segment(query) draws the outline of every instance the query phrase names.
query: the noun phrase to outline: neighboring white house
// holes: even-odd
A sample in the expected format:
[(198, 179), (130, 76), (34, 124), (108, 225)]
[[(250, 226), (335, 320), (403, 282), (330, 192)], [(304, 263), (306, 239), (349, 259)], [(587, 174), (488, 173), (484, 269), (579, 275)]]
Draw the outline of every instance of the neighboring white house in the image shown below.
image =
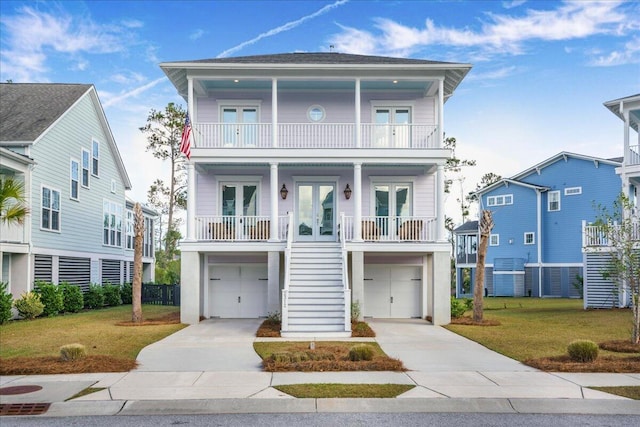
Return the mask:
[(201, 317), (257, 318), (276, 311), (282, 314), (282, 335), (349, 335), (351, 303), (358, 303), (363, 315), (381, 318), (429, 317), (436, 325), (450, 322), (450, 247), (444, 230), (444, 184), (443, 167), (451, 152), (443, 148), (444, 105), (472, 66), (465, 64), (334, 53), (293, 53), (164, 63), (160, 65), (187, 103), (193, 125), (193, 143), (188, 170), (187, 236), (181, 243), (181, 315), (183, 323), (197, 323)]
[[(38, 280), (57, 283), (66, 282), (85, 287), (90, 283), (123, 283), (131, 280), (133, 255), (129, 242), (132, 232), (127, 226), (129, 203), (125, 198), (125, 191), (132, 187), (94, 86), (86, 84), (28, 84), (6, 83), (0, 86), (0, 175), (12, 176), (25, 182), (26, 198), (31, 211), (23, 225), (3, 226), (0, 230), (0, 281), (8, 282), (14, 297), (33, 288), (34, 282)], [(145, 280), (153, 280), (154, 262), (153, 251), (146, 253)], [(152, 231), (155, 212), (145, 209), (146, 223)]]

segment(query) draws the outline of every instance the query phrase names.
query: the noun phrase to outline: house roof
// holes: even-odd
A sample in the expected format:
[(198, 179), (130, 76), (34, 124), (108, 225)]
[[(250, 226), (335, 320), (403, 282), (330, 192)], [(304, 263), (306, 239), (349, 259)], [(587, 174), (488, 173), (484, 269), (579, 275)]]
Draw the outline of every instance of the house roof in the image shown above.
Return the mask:
[(563, 151), (519, 173), (511, 177), (511, 179), (516, 180), (522, 179), (533, 172), (536, 172), (562, 159), (573, 158), (590, 161), (607, 164), (615, 166), (621, 166), (621, 163), (613, 160), (579, 154)]
[(459, 234), (473, 232), (478, 232), (478, 221), (476, 220), (474, 221), (468, 221), (453, 230), (454, 233)]
[(83, 95), (90, 89), (93, 85), (81, 84), (0, 83), (0, 141), (7, 142), (33, 142)]
[(259, 70), (277, 75), (284, 70), (322, 70), (323, 74), (339, 71), (343, 72), (372, 70), (391, 71), (396, 75), (418, 72), (435, 72), (444, 73), (444, 91), (445, 101), (453, 92), (471, 68), (469, 64), (433, 61), (418, 59), (349, 54), (333, 52), (322, 52), (320, 53), (287, 53), (221, 58), (167, 62), (161, 63), (160, 66), (182, 96), (186, 96), (188, 85), (187, 75), (189, 71), (204, 71), (225, 70), (228, 76), (228, 70)]
[(496, 182), (473, 193), (478, 195), (482, 195), (495, 189), (501, 186), (507, 186), (512, 184), (536, 190), (543, 191), (548, 191), (549, 187), (532, 184), (517, 180), (508, 178), (504, 178)]
[(615, 99), (604, 103), (604, 106), (608, 108), (608, 109), (622, 120), (624, 121), (624, 117), (622, 113), (622, 107), (626, 104), (636, 104), (636, 108), (633, 109), (630, 114), (632, 120), (630, 120), (630, 126), (637, 131), (640, 131), (639, 127), (640, 119), (640, 94), (636, 94), (627, 97)]

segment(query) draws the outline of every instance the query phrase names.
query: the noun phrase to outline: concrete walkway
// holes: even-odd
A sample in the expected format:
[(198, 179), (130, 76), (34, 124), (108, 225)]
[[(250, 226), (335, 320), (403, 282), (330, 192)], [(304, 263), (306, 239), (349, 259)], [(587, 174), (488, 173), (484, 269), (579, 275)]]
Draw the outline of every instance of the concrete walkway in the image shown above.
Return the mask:
[[(565, 374), (541, 372), (496, 353), (440, 327), (431, 326), (420, 320), (369, 320), (377, 335), (375, 339), (387, 354), (402, 360), (409, 372), (359, 372), (267, 373), (261, 371), (261, 362), (251, 346), (260, 320), (221, 320), (217, 319), (190, 326), (143, 349), (139, 355), (139, 369), (126, 373), (0, 377), (0, 387), (38, 384), (42, 389), (32, 393), (0, 397), (0, 403), (54, 402), (47, 415), (244, 412), (356, 412), (360, 411), (467, 412), (527, 412), (640, 414), (640, 402), (589, 389), (588, 386), (617, 385), (640, 386), (640, 374)], [(388, 383), (417, 385), (413, 389), (395, 399), (295, 399), (277, 390), (272, 386), (296, 383)], [(104, 390), (65, 402), (69, 397), (89, 386)]]

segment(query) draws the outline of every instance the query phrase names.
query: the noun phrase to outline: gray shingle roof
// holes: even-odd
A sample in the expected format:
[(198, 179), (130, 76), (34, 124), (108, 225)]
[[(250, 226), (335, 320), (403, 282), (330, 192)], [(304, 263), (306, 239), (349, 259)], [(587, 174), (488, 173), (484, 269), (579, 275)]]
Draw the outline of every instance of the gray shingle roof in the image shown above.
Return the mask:
[(442, 62), (426, 60), (403, 58), (363, 55), (350, 54), (331, 52), (325, 52), (323, 53), (288, 53), (261, 55), (206, 59), (183, 62), (206, 63), (243, 63), (266, 64), (408, 64), (447, 64), (447, 62)]
[(36, 83), (0, 83), (0, 141), (34, 141), (74, 103), (93, 86), (88, 84), (58, 84)]
[(473, 221), (468, 221), (453, 230), (454, 233), (475, 232), (479, 231), (478, 230), (478, 221), (477, 220)]

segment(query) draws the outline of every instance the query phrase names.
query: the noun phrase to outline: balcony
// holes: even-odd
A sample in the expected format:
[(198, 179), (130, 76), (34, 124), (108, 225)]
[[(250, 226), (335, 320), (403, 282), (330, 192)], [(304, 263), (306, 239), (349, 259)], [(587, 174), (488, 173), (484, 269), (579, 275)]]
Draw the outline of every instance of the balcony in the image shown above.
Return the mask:
[(24, 224), (12, 224), (0, 223), (0, 242), (7, 243), (15, 243), (20, 244), (27, 243), (27, 240), (25, 236), (25, 228)]
[(633, 145), (629, 147), (629, 149), (627, 157), (625, 160), (627, 166), (636, 165), (640, 165), (640, 145)]
[[(440, 148), (437, 126), (431, 125), (403, 124), (394, 125), (388, 124), (360, 124), (360, 145), (358, 142), (355, 123), (282, 123), (277, 125), (277, 148), (300, 149), (336, 149), (359, 148), (388, 149), (433, 149)], [(247, 149), (264, 148), (275, 148), (273, 141), (273, 125), (269, 123), (254, 123), (250, 124), (234, 123), (198, 123), (193, 125), (194, 133), (194, 144), (196, 148), (243, 148)]]
[[(583, 225), (583, 248), (589, 250), (587, 249), (607, 248), (612, 246), (612, 242), (602, 226), (592, 225)], [(640, 221), (635, 221), (631, 226), (630, 234), (633, 240), (640, 244)], [(623, 237), (628, 233), (618, 225), (614, 225), (613, 232), (615, 234), (623, 234), (619, 237)]]

